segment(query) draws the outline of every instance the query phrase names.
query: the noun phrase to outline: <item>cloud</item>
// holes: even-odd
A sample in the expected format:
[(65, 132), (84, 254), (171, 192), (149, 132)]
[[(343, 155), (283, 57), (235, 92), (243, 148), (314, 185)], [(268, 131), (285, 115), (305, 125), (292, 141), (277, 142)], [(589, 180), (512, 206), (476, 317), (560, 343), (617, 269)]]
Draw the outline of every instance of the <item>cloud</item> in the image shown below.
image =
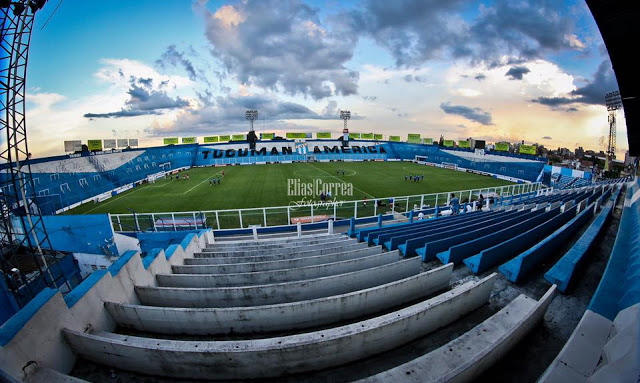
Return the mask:
[(169, 45), (158, 60), (156, 60), (156, 65), (164, 69), (165, 69), (169, 66), (179, 66), (183, 68), (187, 73), (189, 77), (193, 82), (198, 78), (194, 64), (190, 60), (186, 58), (184, 53), (177, 50), (175, 45)]
[[(260, 114), (259, 121), (260, 126), (264, 125), (270, 128), (281, 126), (283, 120), (338, 120), (338, 103), (333, 100), (329, 101), (322, 111), (318, 113), (303, 105), (294, 102), (284, 101), (269, 95), (228, 95), (213, 97), (208, 105), (197, 108), (182, 110), (177, 116), (176, 120), (163, 126), (158, 125), (147, 131), (149, 135), (160, 136), (169, 132), (176, 132), (196, 134), (201, 133), (241, 131), (248, 127), (243, 115), (247, 109), (258, 109)], [(352, 119), (362, 119), (362, 116), (352, 115)]]
[(486, 75), (485, 75), (481, 73), (474, 76), (474, 80), (481, 81), (486, 79)]
[[(178, 109), (187, 107), (190, 105), (188, 101), (178, 97), (172, 98), (162, 89), (154, 89), (152, 78), (137, 78), (131, 75), (130, 82), (130, 87), (128, 91), (129, 97), (122, 109), (118, 111), (103, 113), (85, 113), (84, 118), (111, 118), (132, 117), (146, 115), (160, 115), (163, 111), (171, 109)], [(160, 87), (164, 86), (161, 82)]]
[(506, 72), (505, 76), (510, 77), (511, 80), (522, 80), (524, 75), (530, 72), (530, 71), (531, 70), (524, 66), (515, 66), (511, 68)]
[(599, 66), (591, 81), (585, 85), (572, 91), (567, 96), (549, 97), (539, 97), (531, 100), (532, 102), (541, 104), (549, 107), (554, 110), (572, 112), (577, 111), (577, 107), (564, 107), (562, 106), (575, 104), (598, 105), (604, 105), (604, 94), (618, 89), (617, 83), (609, 60), (604, 60)]
[(542, 139), (549, 140), (550, 140), (553, 138), (549, 136), (545, 136), (543, 137), (542, 138)]
[(403, 78), (405, 82), (413, 82), (411, 81), (420, 82), (426, 82), (426, 80), (423, 76), (408, 74), (403, 77)]
[(390, 52), (397, 66), (413, 66), (433, 59), (452, 58), (467, 58), (474, 62), (501, 63), (505, 56), (528, 60), (543, 57), (544, 53), (566, 50), (580, 50), (584, 48), (574, 31), (574, 23), (565, 4), (561, 2), (553, 2), (496, 0), (491, 7), (480, 5), (476, 19), (465, 21), (461, 15), (469, 5), (470, 1), (458, 0), (441, 1), (407, 0), (392, 2), (384, 0), (365, 0), (359, 8), (350, 13), (353, 32), (370, 38)]
[(477, 122), (483, 125), (493, 125), (492, 118), (491, 114), (487, 112), (480, 108), (471, 108), (466, 106), (460, 105), (452, 105), (448, 103), (441, 103), (440, 106), (441, 110), (448, 114), (457, 115), (461, 116), (468, 120)]
[(290, 95), (300, 95), (309, 96), (317, 100), (336, 95), (347, 95), (357, 94), (359, 73), (348, 69), (345, 64), (352, 58), (356, 37), (347, 31), (338, 19), (329, 19), (326, 27), (320, 26), (318, 10), (296, 0), (283, 2), (276, 0), (248, 0), (234, 4), (223, 6), (214, 13), (205, 8), (204, 4), (195, 7), (204, 15), (207, 37), (212, 46), (211, 53), (240, 83), (259, 87), (270, 90), (280, 90)]

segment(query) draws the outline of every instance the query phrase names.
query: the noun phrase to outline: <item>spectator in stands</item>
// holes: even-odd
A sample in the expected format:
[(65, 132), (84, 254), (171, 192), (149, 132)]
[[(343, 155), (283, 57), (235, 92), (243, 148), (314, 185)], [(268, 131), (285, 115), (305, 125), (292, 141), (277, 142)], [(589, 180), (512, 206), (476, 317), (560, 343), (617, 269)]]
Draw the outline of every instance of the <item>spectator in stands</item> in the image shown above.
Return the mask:
[(326, 199), (326, 196), (323, 190), (320, 195), (320, 199), (323, 203)]
[(453, 192), (451, 195), (450, 204), (452, 212), (452, 214), (457, 214), (459, 209), (459, 200), (455, 195)]
[(418, 216), (417, 220), (420, 221), (424, 219), (424, 213), (421, 211), (418, 215)]
[(478, 209), (481, 210), (484, 206), (484, 198), (482, 194), (480, 194), (478, 200)]
[(363, 201), (363, 206), (366, 207), (367, 205), (367, 198), (365, 195)]
[(418, 208), (417, 204), (414, 204), (413, 209), (414, 210), (418, 210)]

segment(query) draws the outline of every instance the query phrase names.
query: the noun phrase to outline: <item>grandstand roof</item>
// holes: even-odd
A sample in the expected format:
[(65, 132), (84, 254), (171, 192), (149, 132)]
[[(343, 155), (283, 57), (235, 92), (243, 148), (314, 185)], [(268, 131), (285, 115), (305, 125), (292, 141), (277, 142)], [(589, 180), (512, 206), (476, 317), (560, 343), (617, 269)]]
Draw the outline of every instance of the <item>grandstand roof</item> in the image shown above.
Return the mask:
[(637, 157), (640, 153), (640, 132), (637, 127), (640, 119), (638, 115), (638, 90), (639, 78), (635, 60), (629, 59), (634, 47), (628, 42), (633, 40), (633, 36), (640, 36), (640, 26), (637, 21), (638, 15), (636, 2), (624, 2), (609, 0), (587, 0), (588, 5), (599, 28), (611, 59), (614, 71), (616, 75), (625, 113), (630, 154)]

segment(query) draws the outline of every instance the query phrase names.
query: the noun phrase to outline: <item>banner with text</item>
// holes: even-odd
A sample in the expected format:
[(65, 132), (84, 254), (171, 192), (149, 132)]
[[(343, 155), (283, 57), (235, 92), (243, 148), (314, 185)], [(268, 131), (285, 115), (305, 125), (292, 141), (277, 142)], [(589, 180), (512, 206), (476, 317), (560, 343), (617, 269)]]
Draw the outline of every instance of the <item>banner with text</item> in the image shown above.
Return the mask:
[(219, 135), (218, 137), (220, 142), (227, 142), (231, 140), (231, 136), (229, 135)]
[(138, 147), (138, 139), (129, 139), (129, 146), (134, 147)]
[(192, 144), (197, 142), (197, 138), (195, 137), (183, 137), (182, 139), (182, 143), (185, 144)]
[(289, 139), (302, 139), (311, 138), (311, 134), (309, 133), (293, 132), (289, 132), (287, 133), (286, 134), (286, 138)]
[(204, 143), (214, 143), (218, 142), (218, 136), (207, 136), (203, 138)]
[(410, 134), (412, 133), (408, 134), (407, 142), (410, 143), (422, 143), (421, 135), (419, 134)]
[(519, 153), (521, 154), (536, 155), (537, 151), (537, 149), (536, 145), (527, 145), (521, 144), (519, 149)]
[(460, 140), (462, 141), (458, 141), (458, 147), (461, 148), (470, 148), (470, 144), (468, 140)]
[(399, 136), (395, 136), (391, 135), (393, 136), (389, 136), (389, 141), (395, 142), (399, 142), (401, 141), (401, 137)]
[(360, 137), (362, 139), (373, 140), (374, 138), (374, 134), (372, 133), (362, 133)]
[(427, 145), (432, 145), (433, 143), (433, 139), (431, 138), (423, 138), (423, 143)]
[(246, 135), (244, 134), (233, 134), (232, 137), (232, 141), (242, 141), (246, 140)]
[(501, 151), (508, 152), (509, 150), (509, 143), (507, 142), (499, 142), (495, 144), (495, 150), (497, 151)]
[(275, 137), (275, 133), (260, 133), (260, 139), (263, 140), (273, 140)]
[(88, 140), (87, 142), (87, 146), (89, 151), (97, 151), (102, 150), (102, 140), (95, 139), (93, 140)]
[(349, 133), (349, 139), (360, 139), (361, 134), (359, 133), (355, 133), (351, 132), (353, 133)]
[(127, 139), (117, 139), (117, 147), (120, 148), (125, 148), (129, 146), (129, 140)]
[(179, 142), (178, 138), (176, 137), (172, 138), (165, 138), (163, 139), (164, 145), (171, 145), (178, 144)]
[(329, 132), (317, 132), (316, 134), (316, 138), (321, 139), (331, 139), (331, 133)]
[(72, 152), (81, 151), (82, 149), (82, 141), (80, 140), (71, 140), (69, 141), (64, 141), (64, 144), (65, 152)]
[(106, 149), (115, 149), (116, 147), (116, 139), (104, 139), (103, 142), (103, 148)]
[(455, 145), (455, 141), (453, 140), (443, 140), (443, 146), (446, 147), (454, 147)]
[(377, 140), (383, 140), (383, 134), (374, 134), (374, 139)]

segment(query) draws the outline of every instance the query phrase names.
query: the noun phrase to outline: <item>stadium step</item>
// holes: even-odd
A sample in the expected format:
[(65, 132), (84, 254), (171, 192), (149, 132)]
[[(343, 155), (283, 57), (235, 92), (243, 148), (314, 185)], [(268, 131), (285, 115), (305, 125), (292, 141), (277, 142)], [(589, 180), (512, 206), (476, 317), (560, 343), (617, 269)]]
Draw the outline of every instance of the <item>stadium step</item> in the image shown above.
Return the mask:
[(104, 305), (111, 316), (119, 326), (145, 332), (169, 334), (213, 335), (218, 334), (250, 334), (298, 330), (324, 326), (374, 314), (421, 299), (446, 288), (449, 282), (453, 268), (450, 264), (416, 275), (357, 291), (310, 300), (263, 306), (220, 308), (180, 308), (148, 306), (108, 302)]
[(272, 377), (341, 365), (387, 351), (441, 328), (483, 305), (488, 301), (496, 276), (495, 274), (476, 282), (468, 282), (440, 295), (390, 313), (362, 321), (323, 330), (279, 337), (250, 340), (224, 341), (183, 341), (149, 338), (105, 332), (87, 333), (67, 329), (63, 330), (65, 338), (75, 352), (87, 359), (106, 365), (148, 374), (182, 378), (211, 379), (246, 379)]
[(320, 298), (332, 295), (337, 295), (373, 287), (377, 285), (391, 282), (418, 274), (420, 270), (420, 259), (414, 259), (402, 260), (385, 265), (333, 276), (311, 279), (300, 281), (244, 287), (198, 288), (183, 288), (144, 286), (136, 286), (135, 290), (141, 303), (145, 305), (168, 307), (239, 307), (267, 305)]
[[(319, 265), (315, 265), (296, 268), (245, 273), (215, 274), (196, 273), (192, 274), (156, 274), (157, 286), (164, 287), (180, 287), (189, 288), (224, 287), (261, 285), (304, 280), (337, 275), (384, 265), (401, 260), (398, 251), (375, 254), (358, 258)], [(203, 268), (199, 271), (206, 271), (206, 266), (193, 266), (197, 268)]]
[[(377, 254), (382, 252), (382, 246), (376, 246), (374, 247), (366, 247), (353, 250), (343, 251), (339, 251), (324, 255), (319, 255), (303, 257), (298, 257), (298, 254), (294, 255), (296, 258), (282, 260), (255, 262), (218, 264), (216, 260), (209, 258), (188, 258), (184, 259), (185, 265), (173, 265), (171, 270), (175, 273), (194, 274), (198, 270), (204, 270), (205, 273), (215, 274), (236, 273), (242, 273), (286, 269), (323, 264), (362, 257), (364, 256)], [(193, 266), (201, 266), (197, 269)]]
[(239, 256), (231, 254), (194, 253), (194, 257), (198, 258), (207, 259), (214, 263), (221, 264), (255, 262), (285, 260), (289, 259), (329, 254), (367, 248), (366, 243), (357, 243), (358, 242), (346, 242), (326, 244), (324, 247), (310, 248), (302, 248), (297, 251), (271, 254), (267, 255), (263, 254), (261, 255)]
[(460, 381), (474, 381), (484, 371), (503, 356), (531, 330), (543, 317), (555, 295), (555, 286), (548, 290), (539, 301), (520, 295), (495, 314), (471, 330), (448, 343), (410, 362), (359, 381), (361, 383), (414, 382), (418, 383)]

